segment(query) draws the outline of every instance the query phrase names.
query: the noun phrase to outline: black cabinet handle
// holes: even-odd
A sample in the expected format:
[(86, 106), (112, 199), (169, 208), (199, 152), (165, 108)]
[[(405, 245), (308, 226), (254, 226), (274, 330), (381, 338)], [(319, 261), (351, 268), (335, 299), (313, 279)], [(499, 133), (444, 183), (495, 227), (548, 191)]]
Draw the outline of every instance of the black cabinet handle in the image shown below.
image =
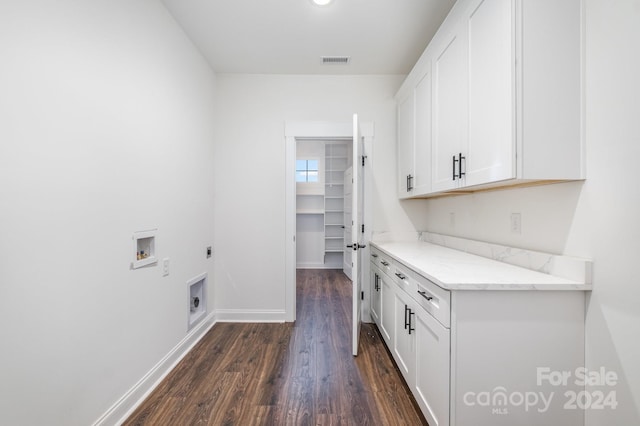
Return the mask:
[(408, 330), (408, 334), (411, 334), (412, 331), (415, 331), (415, 329), (416, 328), (412, 327), (412, 323), (411, 316), (416, 314), (410, 309), (409, 310), (409, 319)]
[(381, 260), (381, 264), (384, 266), (389, 266), (389, 263), (383, 260), (382, 262)]
[(396, 276), (402, 280), (405, 280), (406, 276), (402, 275), (404, 274), (399, 273), (395, 273)]
[(377, 258), (378, 256), (378, 255), (374, 253), (375, 254), (370, 255), (374, 258)]
[(463, 178), (462, 177), (467, 174), (461, 170), (463, 170), (462, 163), (463, 160), (466, 160), (466, 156), (465, 158), (462, 154), (463, 153), (459, 153), (459, 161), (458, 159), (459, 167), (459, 178)]
[(452, 180), (456, 181), (455, 180), (458, 176), (456, 173), (456, 164), (458, 161), (456, 158), (455, 154), (452, 158)]
[(413, 177), (410, 173), (406, 178), (406, 188), (407, 192), (411, 191), (413, 188)]
[(405, 323), (404, 326), (405, 330), (407, 329), (409, 325), (408, 318), (408, 312), (410, 312), (409, 306), (405, 305), (405, 313), (404, 311), (405, 319), (404, 318)]
[(418, 295), (419, 294), (427, 300), (430, 301), (434, 298), (432, 296), (428, 296), (426, 295), (426, 291), (418, 291)]

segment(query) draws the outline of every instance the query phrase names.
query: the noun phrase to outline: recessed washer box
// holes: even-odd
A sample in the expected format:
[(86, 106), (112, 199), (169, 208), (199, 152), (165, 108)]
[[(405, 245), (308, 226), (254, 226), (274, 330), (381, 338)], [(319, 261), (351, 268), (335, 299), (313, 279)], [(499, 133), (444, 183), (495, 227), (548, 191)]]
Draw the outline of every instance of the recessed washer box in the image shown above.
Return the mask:
[(133, 269), (152, 264), (157, 263), (156, 250), (156, 239), (157, 229), (153, 229), (151, 230), (135, 232), (133, 235), (133, 256), (132, 267)]
[(188, 307), (187, 311), (188, 313), (188, 329), (190, 329), (204, 318), (207, 312), (207, 300), (206, 296), (207, 280), (207, 273), (203, 273), (187, 281)]

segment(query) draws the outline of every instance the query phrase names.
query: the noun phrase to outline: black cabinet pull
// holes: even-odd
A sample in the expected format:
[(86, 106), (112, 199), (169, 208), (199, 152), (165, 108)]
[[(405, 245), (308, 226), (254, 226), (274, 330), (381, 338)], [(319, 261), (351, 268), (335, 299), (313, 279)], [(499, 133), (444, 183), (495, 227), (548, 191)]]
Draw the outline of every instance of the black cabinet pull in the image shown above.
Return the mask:
[(405, 318), (405, 322), (404, 326), (405, 330), (407, 329), (409, 325), (408, 314), (410, 311), (409, 307), (406, 304), (405, 307), (405, 313), (404, 311)]
[(389, 264), (389, 263), (383, 260), (382, 262), (381, 260), (381, 264), (384, 266), (388, 266)]
[(461, 170), (463, 170), (462, 163), (463, 160), (466, 160), (466, 156), (465, 158), (462, 154), (463, 153), (459, 153), (459, 161), (458, 159), (459, 167), (459, 178), (463, 178), (462, 177), (467, 174)]
[(402, 275), (404, 274), (399, 273), (395, 273), (396, 276), (402, 280), (405, 280), (406, 276)]
[(413, 177), (410, 173), (406, 178), (406, 188), (407, 192), (411, 191), (413, 188)]
[(426, 291), (418, 291), (418, 295), (419, 294), (427, 300), (430, 301), (434, 298), (432, 296), (428, 296), (426, 295)]
[(374, 253), (375, 254), (370, 255), (374, 258), (377, 258), (378, 256), (378, 255)]
[(456, 173), (456, 162), (457, 164), (459, 160), (458, 159), (457, 160), (455, 155), (453, 155), (452, 160), (452, 180), (454, 180), (455, 181), (457, 177), (459, 177)]
[(409, 310), (409, 319), (408, 330), (408, 334), (411, 334), (412, 331), (415, 331), (415, 329), (416, 328), (412, 327), (412, 323), (411, 316), (416, 314), (410, 309)]

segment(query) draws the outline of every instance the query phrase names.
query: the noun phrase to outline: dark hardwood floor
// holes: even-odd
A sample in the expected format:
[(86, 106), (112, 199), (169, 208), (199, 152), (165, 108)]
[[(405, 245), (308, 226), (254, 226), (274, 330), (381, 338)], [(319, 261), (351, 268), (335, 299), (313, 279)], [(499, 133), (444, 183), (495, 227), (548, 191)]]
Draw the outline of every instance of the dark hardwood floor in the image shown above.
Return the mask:
[(419, 425), (426, 424), (374, 325), (363, 323), (358, 357), (351, 355), (351, 281), (339, 270), (299, 270), (297, 274), (297, 320), (293, 324), (217, 323), (152, 393), (124, 424), (129, 425)]

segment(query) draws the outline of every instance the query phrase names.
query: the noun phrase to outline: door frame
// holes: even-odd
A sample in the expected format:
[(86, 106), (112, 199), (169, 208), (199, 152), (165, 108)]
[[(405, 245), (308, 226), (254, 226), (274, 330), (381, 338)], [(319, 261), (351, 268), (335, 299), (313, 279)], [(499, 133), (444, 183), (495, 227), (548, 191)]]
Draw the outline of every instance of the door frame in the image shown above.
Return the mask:
[[(353, 138), (353, 125), (352, 121), (338, 122), (285, 122), (285, 236), (284, 240), (285, 248), (285, 322), (293, 322), (296, 318), (296, 196), (295, 174), (296, 144), (298, 140), (312, 139), (341, 140)], [(365, 239), (370, 240), (371, 234), (372, 214), (370, 206), (371, 200), (371, 168), (374, 127), (373, 123), (361, 123), (360, 126), (362, 135), (364, 139), (364, 154), (367, 158), (365, 165), (366, 170), (364, 183), (365, 191), (363, 218), (365, 225)], [(363, 268), (363, 283), (369, 283), (369, 268)], [(364, 299), (363, 310), (368, 313), (368, 298)], [(363, 259), (367, 259), (369, 250), (368, 244)]]

